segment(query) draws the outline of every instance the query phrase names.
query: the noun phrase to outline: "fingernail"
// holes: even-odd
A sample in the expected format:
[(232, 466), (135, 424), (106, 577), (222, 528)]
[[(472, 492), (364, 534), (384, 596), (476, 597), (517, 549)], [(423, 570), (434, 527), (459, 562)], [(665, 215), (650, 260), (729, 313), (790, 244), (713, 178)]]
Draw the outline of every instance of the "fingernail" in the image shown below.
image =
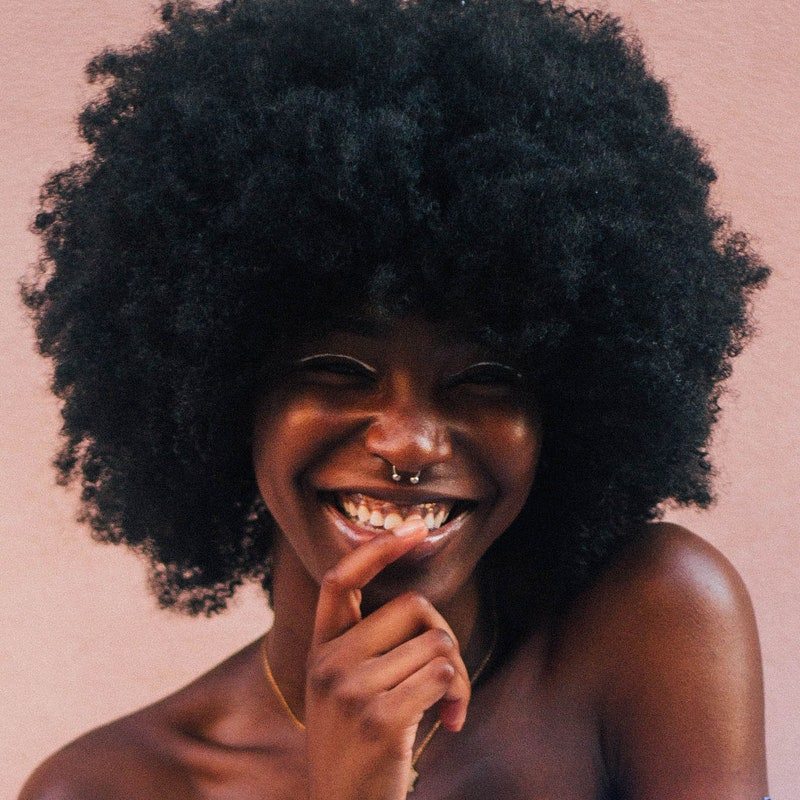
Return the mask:
[(466, 720), (466, 706), (462, 707), (458, 701), (444, 701), (440, 703), (440, 719), (445, 728), (451, 732), (456, 733), (462, 730)]
[(393, 534), (399, 537), (403, 537), (412, 535), (420, 529), (420, 525), (427, 531), (424, 521), (421, 516), (415, 514), (407, 518), (399, 525), (392, 530)]

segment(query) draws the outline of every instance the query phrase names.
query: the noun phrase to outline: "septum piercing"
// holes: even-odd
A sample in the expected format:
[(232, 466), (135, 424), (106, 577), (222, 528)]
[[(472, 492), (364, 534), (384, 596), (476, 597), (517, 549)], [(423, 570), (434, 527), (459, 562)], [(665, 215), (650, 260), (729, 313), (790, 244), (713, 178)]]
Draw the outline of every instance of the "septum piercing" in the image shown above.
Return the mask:
[[(402, 474), (398, 472), (394, 464), (391, 464), (392, 470), (392, 474), (391, 476), (392, 480), (399, 483), (403, 478)], [(418, 484), (420, 480), (421, 469), (414, 474), (410, 475), (408, 479), (410, 483), (414, 485)]]

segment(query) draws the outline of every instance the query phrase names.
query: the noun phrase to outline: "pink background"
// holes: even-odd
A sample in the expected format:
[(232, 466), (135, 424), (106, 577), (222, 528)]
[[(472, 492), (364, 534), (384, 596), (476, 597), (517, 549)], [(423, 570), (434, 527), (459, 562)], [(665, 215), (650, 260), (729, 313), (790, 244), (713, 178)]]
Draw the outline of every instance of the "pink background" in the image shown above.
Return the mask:
[[(26, 231), (35, 209), (38, 186), (47, 173), (81, 153), (73, 132), (73, 116), (91, 93), (81, 80), (83, 63), (104, 45), (130, 43), (152, 22), (152, 0), (2, 0), (3, 29), (0, 33), (0, 176), (2, 192), (0, 298), (1, 385), (0, 560), (0, 681), (4, 695), (0, 747), (0, 795), (13, 797), (27, 774), (49, 752), (85, 730), (171, 692), (264, 631), (270, 621), (267, 607), (252, 586), (244, 591), (227, 614), (213, 620), (193, 620), (159, 611), (145, 590), (143, 565), (123, 549), (97, 547), (74, 521), (75, 493), (55, 488), (49, 462), (56, 443), (58, 410), (47, 390), (47, 368), (33, 353), (32, 338), (16, 298), (16, 278), (36, 256), (37, 241)], [(775, 798), (795, 798), (800, 790), (800, 666), (800, 558), (797, 533), (800, 358), (798, 243), (800, 212), (800, 26), (797, 0), (669, 0), (609, 0), (601, 6), (618, 14), (641, 35), (655, 71), (672, 85), (676, 115), (707, 144), (720, 175), (715, 199), (753, 238), (776, 274), (757, 306), (761, 333), (737, 363), (713, 449), (720, 470), (718, 506), (706, 513), (670, 513), (718, 546), (740, 570), (750, 588), (760, 625), (765, 666), (771, 786)]]

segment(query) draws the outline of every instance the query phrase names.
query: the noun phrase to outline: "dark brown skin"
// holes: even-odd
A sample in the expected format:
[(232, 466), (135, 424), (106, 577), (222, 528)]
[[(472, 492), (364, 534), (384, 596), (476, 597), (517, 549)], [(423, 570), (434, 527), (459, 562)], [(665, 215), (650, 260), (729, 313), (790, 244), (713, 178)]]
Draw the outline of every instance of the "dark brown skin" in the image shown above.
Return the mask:
[[(758, 800), (767, 794), (761, 665), (755, 623), (747, 593), (737, 574), (717, 551), (678, 525), (652, 524), (646, 538), (621, 556), (585, 593), (557, 616), (535, 620), (530, 636), (472, 693), (468, 680), (492, 640), (492, 616), (477, 589), (475, 570), (482, 555), (520, 511), (534, 479), (541, 437), (541, 420), (506, 372), (474, 365), (492, 358), (471, 345), (456, 344), (443, 328), (410, 319), (375, 338), (341, 332), (304, 345), (295, 358), (335, 354), (340, 358), (306, 361), (265, 397), (254, 423), (254, 465), (261, 493), (282, 531), (275, 542), (274, 595), (275, 622), (267, 641), (270, 664), (288, 704), (307, 727), (302, 732), (292, 723), (264, 677), (258, 640), (174, 695), (121, 720), (91, 732), (52, 756), (31, 776), (19, 800), (188, 800), (234, 798), (238, 800), (404, 800), (411, 753), (438, 718), (443, 723), (417, 764), (420, 776), (413, 800), (611, 799), (613, 786), (632, 800)], [(329, 503), (329, 492), (358, 490), (402, 502), (443, 495), (473, 502), (462, 524), (434, 545), (424, 525), (411, 521), (393, 532), (359, 538)], [(419, 487), (391, 482), (389, 463), (408, 473), (423, 470)]]

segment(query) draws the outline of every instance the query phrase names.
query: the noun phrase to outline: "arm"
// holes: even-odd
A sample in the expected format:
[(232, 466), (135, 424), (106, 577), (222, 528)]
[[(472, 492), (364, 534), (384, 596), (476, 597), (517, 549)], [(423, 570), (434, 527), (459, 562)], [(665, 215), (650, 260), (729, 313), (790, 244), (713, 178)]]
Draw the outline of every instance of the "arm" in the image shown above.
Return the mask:
[(767, 794), (761, 659), (754, 615), (748, 594), (737, 572), (715, 549), (686, 530), (674, 525), (660, 525), (650, 555), (623, 564), (616, 577), (615, 619), (619, 621), (614, 639), (605, 645), (610, 675), (602, 713), (610, 771), (623, 795), (630, 800), (759, 800)]

